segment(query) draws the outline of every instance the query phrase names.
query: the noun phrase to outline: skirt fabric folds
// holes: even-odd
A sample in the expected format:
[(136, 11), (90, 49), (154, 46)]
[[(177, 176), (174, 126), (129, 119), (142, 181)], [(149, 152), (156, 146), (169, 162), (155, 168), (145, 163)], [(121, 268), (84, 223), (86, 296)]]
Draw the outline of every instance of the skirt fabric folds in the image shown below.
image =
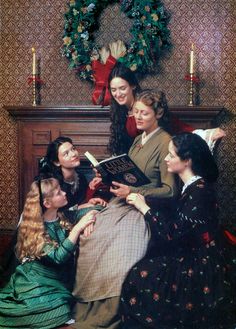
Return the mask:
[(27, 262), (17, 267), (16, 271), (12, 276), (9, 282), (0, 292), (0, 328), (22, 328), (20, 329), (35, 328), (46, 329), (55, 327), (63, 324), (71, 318), (71, 307), (73, 303), (73, 298), (70, 291), (66, 289), (60, 281), (59, 282), (57, 271), (53, 268), (43, 265), (37, 261), (30, 262)]

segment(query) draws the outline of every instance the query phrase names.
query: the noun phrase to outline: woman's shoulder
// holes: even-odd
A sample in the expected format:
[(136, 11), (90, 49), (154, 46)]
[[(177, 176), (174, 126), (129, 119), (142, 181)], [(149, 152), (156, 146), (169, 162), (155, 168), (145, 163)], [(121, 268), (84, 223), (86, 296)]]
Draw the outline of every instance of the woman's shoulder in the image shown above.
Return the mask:
[(192, 195), (193, 198), (196, 198), (202, 200), (200, 201), (205, 201), (202, 203), (208, 202), (215, 199), (215, 193), (214, 186), (211, 184), (207, 182), (202, 178), (200, 178), (188, 186), (185, 191), (184, 194)]
[(162, 128), (160, 127), (159, 131), (158, 129), (159, 134), (159, 138), (160, 136), (163, 140), (167, 140), (170, 141), (171, 139), (171, 135), (166, 131)]
[(152, 136), (153, 140), (156, 140), (156, 146), (163, 147), (168, 149), (169, 141), (170, 143), (171, 138), (170, 134), (167, 132), (162, 128), (161, 128)]

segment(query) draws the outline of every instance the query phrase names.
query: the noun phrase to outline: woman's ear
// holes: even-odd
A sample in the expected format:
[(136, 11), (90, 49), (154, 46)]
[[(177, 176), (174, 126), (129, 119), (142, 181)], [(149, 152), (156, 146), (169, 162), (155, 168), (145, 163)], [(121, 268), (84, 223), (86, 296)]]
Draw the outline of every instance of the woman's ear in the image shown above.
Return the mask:
[(183, 161), (185, 161), (185, 167), (188, 168), (186, 167), (191, 168), (192, 166), (192, 160), (191, 159), (187, 159)]
[(43, 204), (43, 206), (47, 209), (49, 209), (51, 207), (51, 203), (49, 199), (44, 199)]
[(164, 109), (160, 108), (158, 108), (156, 115), (156, 119), (158, 120), (162, 117), (164, 113)]

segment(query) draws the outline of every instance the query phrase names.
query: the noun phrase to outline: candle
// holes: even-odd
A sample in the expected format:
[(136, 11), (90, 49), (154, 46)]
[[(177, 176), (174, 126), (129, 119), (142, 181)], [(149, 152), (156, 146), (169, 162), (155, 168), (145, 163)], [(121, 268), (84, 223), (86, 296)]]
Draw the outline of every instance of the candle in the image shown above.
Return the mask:
[(36, 74), (36, 55), (35, 48), (32, 48), (33, 61), (32, 66), (32, 75), (35, 76)]
[(194, 73), (194, 44), (191, 45), (190, 56), (190, 72), (189, 70), (190, 74), (192, 74)]

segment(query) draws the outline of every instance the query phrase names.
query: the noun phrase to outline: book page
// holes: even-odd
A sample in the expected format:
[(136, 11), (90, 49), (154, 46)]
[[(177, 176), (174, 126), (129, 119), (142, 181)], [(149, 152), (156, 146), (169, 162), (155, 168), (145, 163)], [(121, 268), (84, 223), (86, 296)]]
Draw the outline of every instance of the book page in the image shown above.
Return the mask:
[(89, 152), (87, 150), (84, 154), (92, 164), (95, 168), (98, 164), (99, 164), (95, 157)]

